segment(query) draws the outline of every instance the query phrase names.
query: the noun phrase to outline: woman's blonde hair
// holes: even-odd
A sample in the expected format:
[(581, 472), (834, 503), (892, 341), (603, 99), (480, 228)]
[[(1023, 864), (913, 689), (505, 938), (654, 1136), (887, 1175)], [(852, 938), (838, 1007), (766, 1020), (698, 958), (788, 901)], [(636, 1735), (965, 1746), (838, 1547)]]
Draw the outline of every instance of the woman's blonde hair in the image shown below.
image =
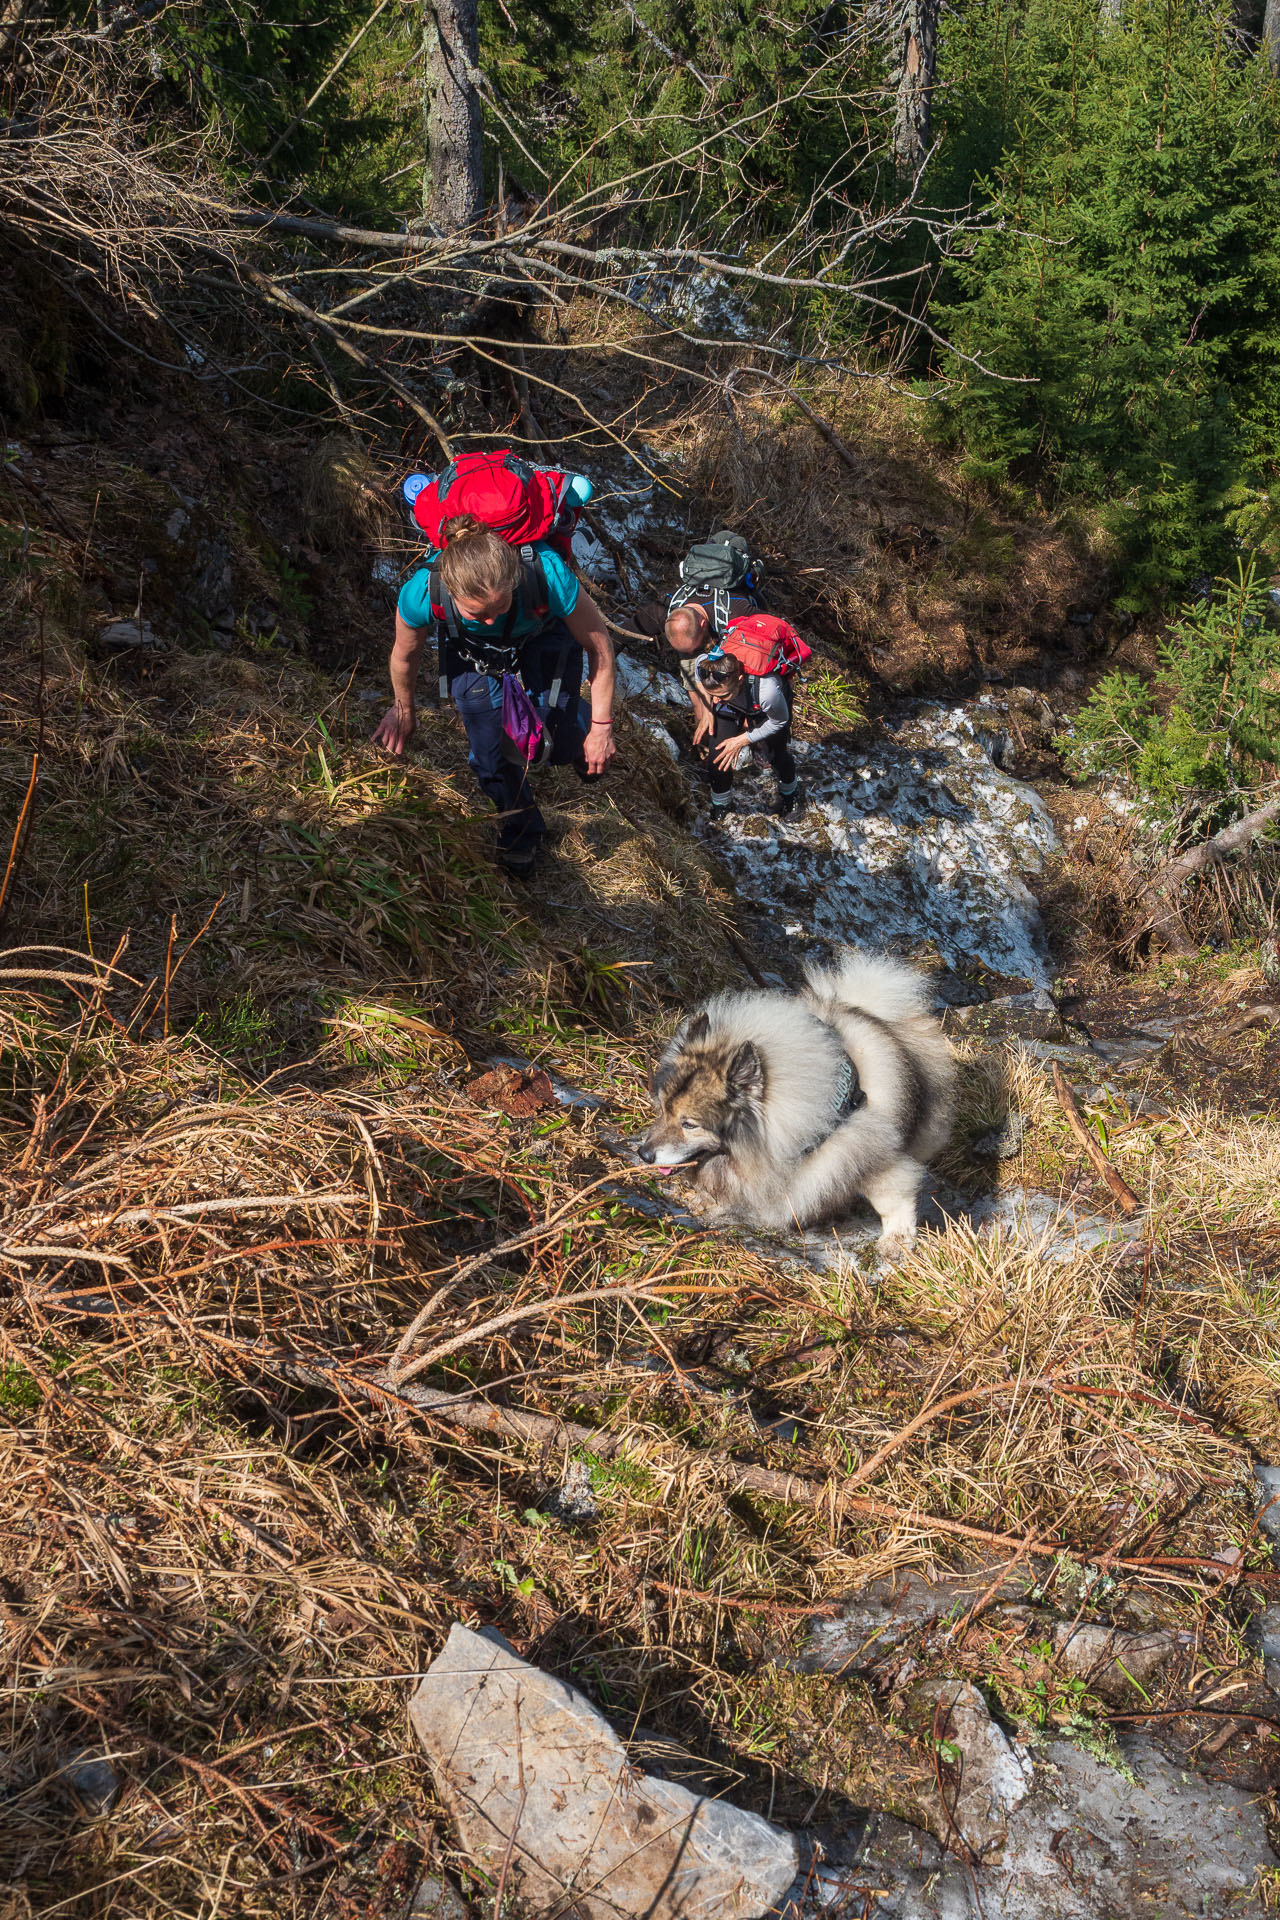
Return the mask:
[(442, 530), (444, 544), (439, 563), (439, 572), (446, 588), (454, 599), (486, 600), (496, 595), (515, 592), (521, 573), (516, 550), (474, 516), (464, 514), (452, 517), (444, 523)]

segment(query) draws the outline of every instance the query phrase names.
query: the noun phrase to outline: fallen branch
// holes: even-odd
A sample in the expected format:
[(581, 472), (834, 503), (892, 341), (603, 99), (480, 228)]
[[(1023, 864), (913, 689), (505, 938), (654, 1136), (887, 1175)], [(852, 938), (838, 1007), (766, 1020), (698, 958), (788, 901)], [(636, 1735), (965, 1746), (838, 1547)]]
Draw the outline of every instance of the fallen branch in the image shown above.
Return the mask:
[(39, 782), (39, 752), (33, 754), (31, 770), (25, 798), (19, 813), (3, 878), (0, 882), (0, 930), (6, 918), (10, 890)]
[(378, 380), (386, 384), (419, 418), (434, 436), (447, 461), (453, 458), (452, 446), (440, 423), (405, 383), (387, 367), (379, 364), (350, 340), (322, 314), (309, 307), (290, 291), (254, 268), (242, 265), (240, 271), (253, 284), (259, 287), (273, 303), (282, 307), (309, 327), (315, 327), (327, 335), (342, 352)]
[(1144, 888), (1144, 897), (1150, 904), (1146, 927), (1159, 933), (1178, 952), (1193, 952), (1195, 947), (1189, 938), (1174, 896), (1191, 877), (1224, 860), (1231, 854), (1257, 837), (1270, 825), (1280, 819), (1280, 794), (1276, 794), (1253, 812), (1207, 839), (1190, 848), (1160, 871)]
[(1103, 1178), (1124, 1213), (1131, 1216), (1140, 1210), (1140, 1203), (1131, 1189), (1111, 1164), (1100, 1145), (1085, 1125), (1073, 1092), (1063, 1074), (1059, 1063), (1055, 1061), (1052, 1069), (1055, 1088), (1071, 1129), (1098, 1174)]
[[(412, 1385), (397, 1388), (385, 1376), (363, 1377), (318, 1360), (264, 1354), (244, 1343), (234, 1343), (246, 1357), (295, 1382), (365, 1399), (384, 1412), (416, 1413), (473, 1431), (508, 1438), (549, 1453), (554, 1449), (587, 1451), (600, 1460), (638, 1451), (634, 1436), (616, 1434), (518, 1408), (508, 1408), (474, 1398), (479, 1389), (460, 1394)], [(677, 1441), (665, 1442), (681, 1469), (698, 1468), (714, 1472), (726, 1490), (834, 1513), (852, 1512), (927, 1531), (939, 1531), (994, 1547), (1022, 1548), (1023, 1539), (931, 1514), (917, 1514), (867, 1495), (845, 1494), (837, 1481), (820, 1483), (717, 1453), (702, 1453)], [(1048, 1538), (1043, 1544), (1046, 1552), (1062, 1549), (1064, 1542)]]

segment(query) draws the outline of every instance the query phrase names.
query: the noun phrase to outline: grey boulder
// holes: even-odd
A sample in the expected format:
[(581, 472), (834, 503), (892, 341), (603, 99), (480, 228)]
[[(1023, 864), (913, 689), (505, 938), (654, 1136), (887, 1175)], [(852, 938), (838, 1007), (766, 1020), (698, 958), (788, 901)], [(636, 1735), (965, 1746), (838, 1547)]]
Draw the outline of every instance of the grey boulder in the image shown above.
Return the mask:
[(601, 1920), (644, 1915), (646, 1920), (754, 1920), (783, 1911), (798, 1877), (799, 1857), (795, 1840), (760, 1817), (638, 1770), (610, 1725), (578, 1690), (521, 1660), (500, 1636), (456, 1625), (410, 1701), (410, 1719), (466, 1850), (496, 1882), (506, 1869), (506, 1885), (527, 1907)]
[(1060, 1621), (1053, 1626), (1052, 1637), (1058, 1670), (1086, 1680), (1096, 1693), (1114, 1703), (1122, 1703), (1151, 1685), (1176, 1650), (1176, 1640), (1165, 1632), (1129, 1632), (1090, 1622), (1076, 1624)]
[(901, 1570), (873, 1581), (849, 1598), (839, 1616), (814, 1621), (802, 1650), (785, 1663), (791, 1670), (807, 1673), (856, 1673), (870, 1671), (917, 1633), (949, 1619), (958, 1620), (981, 1602), (1018, 1596), (1020, 1587), (1002, 1576), (1003, 1568), (984, 1568), (932, 1582), (916, 1569)]

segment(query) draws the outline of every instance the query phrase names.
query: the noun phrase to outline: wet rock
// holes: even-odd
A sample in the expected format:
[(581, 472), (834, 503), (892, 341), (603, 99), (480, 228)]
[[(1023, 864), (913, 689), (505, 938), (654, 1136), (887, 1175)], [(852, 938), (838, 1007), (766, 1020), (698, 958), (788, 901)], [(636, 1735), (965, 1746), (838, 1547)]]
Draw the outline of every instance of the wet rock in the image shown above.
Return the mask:
[(1263, 1674), (1271, 1693), (1280, 1693), (1280, 1605), (1271, 1605), (1262, 1609), (1245, 1622), (1245, 1641), (1263, 1655)]
[(423, 1877), (413, 1895), (409, 1906), (407, 1920), (471, 1920), (471, 1910), (446, 1879), (442, 1875), (428, 1874)]
[(850, 1598), (839, 1617), (814, 1620), (802, 1651), (785, 1663), (791, 1670), (807, 1673), (862, 1673), (876, 1668), (888, 1655), (927, 1628), (962, 1617), (996, 1585), (995, 1597), (1016, 1597), (1022, 1590), (1015, 1581), (1001, 1580), (998, 1566), (931, 1582), (917, 1569), (902, 1570), (873, 1581)]
[[(1034, 1789), (1010, 1812), (1000, 1857), (964, 1868), (941, 1861), (922, 1836), (899, 1822), (874, 1818), (855, 1834), (843, 1856), (837, 1835), (831, 1865), (814, 1878), (833, 1917), (850, 1911), (880, 1920), (1126, 1920), (1142, 1914), (1157, 1920), (1245, 1920), (1266, 1910), (1255, 1891), (1259, 1872), (1276, 1868), (1260, 1809), (1240, 1790), (1204, 1780), (1170, 1761), (1146, 1738), (1122, 1741), (1116, 1767), (1061, 1741), (1036, 1750)], [(804, 1920), (819, 1920), (824, 1908), (804, 1908)]]
[(1035, 1246), (1044, 1257), (1055, 1260), (1074, 1258), (1079, 1252), (1108, 1244), (1121, 1246), (1138, 1238), (1142, 1229), (1136, 1220), (1112, 1219), (1077, 1211), (1054, 1196), (1018, 1185), (976, 1197), (968, 1211), (969, 1222), (979, 1231), (998, 1232)]
[(61, 1781), (83, 1811), (89, 1818), (100, 1818), (112, 1810), (118, 1800), (122, 1786), (121, 1779), (111, 1762), (103, 1757), (85, 1753), (75, 1755), (62, 1772)]
[(1031, 1759), (1021, 1744), (1010, 1741), (992, 1717), (981, 1692), (968, 1681), (950, 1680), (926, 1683), (913, 1691), (913, 1710), (928, 1713), (928, 1735), (936, 1740), (947, 1791), (942, 1816), (974, 1858), (980, 1860), (1000, 1855), (1008, 1838), (1010, 1818), (1030, 1793), (1034, 1777)]
[(542, 1500), (542, 1510), (550, 1517), (571, 1525), (586, 1525), (599, 1518), (599, 1504), (592, 1484), (591, 1469), (585, 1460), (571, 1459), (566, 1462), (560, 1480), (548, 1489)]
[(154, 630), (149, 621), (134, 619), (112, 622), (100, 629), (96, 637), (97, 646), (104, 651), (120, 654), (133, 652), (164, 653), (168, 651), (168, 645)]
[(1280, 1543), (1280, 1467), (1256, 1461), (1253, 1468), (1253, 1474), (1258, 1504), (1258, 1525), (1271, 1541)]
[(235, 613), (230, 549), (222, 538), (200, 539), (195, 543), (191, 574), (186, 586), (185, 599), (192, 611), (215, 631), (232, 632), (235, 622)]
[(615, 1920), (641, 1914), (648, 1920), (719, 1920), (730, 1913), (744, 1920), (773, 1912), (795, 1884), (800, 1860), (795, 1840), (759, 1817), (637, 1770), (609, 1724), (576, 1689), (523, 1662), (498, 1635), (456, 1626), (410, 1702), (411, 1722), (466, 1849), (495, 1880), (508, 1862), (508, 1887), (533, 1910), (571, 1908), (585, 1920)]
[(1200, 1915), (1212, 1920), (1263, 1912), (1261, 1902), (1250, 1897), (1261, 1869), (1276, 1867), (1260, 1808), (1239, 1789), (1203, 1779), (1167, 1758), (1145, 1737), (1119, 1742), (1119, 1769), (1062, 1741), (1050, 1744), (1038, 1758), (1036, 1796), (1013, 1817), (990, 1900), (981, 1889), (987, 1920), (1110, 1920), (1123, 1914)]
[(1177, 1651), (1177, 1643), (1172, 1635), (1158, 1631), (1134, 1633), (1091, 1622), (1076, 1624), (1060, 1620), (1051, 1630), (1056, 1662), (1059, 1670), (1086, 1680), (1097, 1694), (1120, 1705), (1156, 1681), (1160, 1672)]
[(973, 1910), (969, 1896), (970, 1881), (966, 1869), (945, 1852), (931, 1834), (884, 1813), (870, 1813), (852, 1828), (825, 1827), (819, 1835), (826, 1859), (813, 1873), (807, 1899), (800, 1907), (800, 1920), (853, 1920), (868, 1916), (868, 1920), (968, 1920)]

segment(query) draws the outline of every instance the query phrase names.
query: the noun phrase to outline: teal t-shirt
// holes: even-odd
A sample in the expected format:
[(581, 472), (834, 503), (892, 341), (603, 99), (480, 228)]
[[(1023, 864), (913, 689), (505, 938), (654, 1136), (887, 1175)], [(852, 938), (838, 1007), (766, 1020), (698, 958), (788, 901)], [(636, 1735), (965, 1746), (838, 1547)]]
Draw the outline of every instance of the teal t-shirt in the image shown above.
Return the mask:
[[(534, 549), (541, 561), (546, 581), (549, 616), (565, 618), (573, 612), (579, 597), (579, 582), (559, 554), (546, 543), (538, 543)], [(398, 601), (399, 616), (413, 629), (432, 625), (429, 583), (434, 558), (410, 577), (401, 590)], [(542, 623), (522, 606), (506, 640), (511, 645), (535, 636)], [(490, 623), (467, 619), (459, 615), (461, 631), (482, 638), (502, 638), (507, 616)]]

